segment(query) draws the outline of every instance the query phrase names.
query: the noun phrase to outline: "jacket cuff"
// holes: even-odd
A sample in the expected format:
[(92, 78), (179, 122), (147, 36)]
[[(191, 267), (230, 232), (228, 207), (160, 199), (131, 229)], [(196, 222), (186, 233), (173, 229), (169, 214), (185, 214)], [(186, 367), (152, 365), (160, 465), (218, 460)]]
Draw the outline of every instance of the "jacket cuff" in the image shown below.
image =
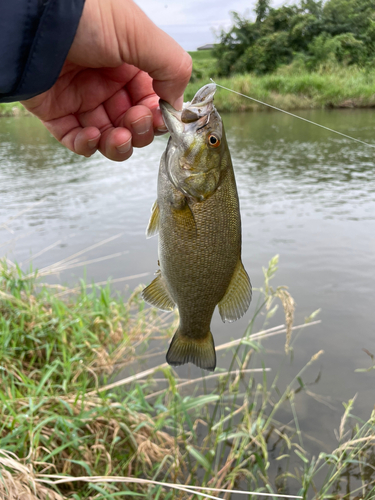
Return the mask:
[(49, 0), (44, 9), (21, 77), (15, 89), (8, 94), (0, 94), (0, 102), (11, 102), (29, 99), (50, 89), (57, 80), (74, 39), (82, 13), (85, 0)]

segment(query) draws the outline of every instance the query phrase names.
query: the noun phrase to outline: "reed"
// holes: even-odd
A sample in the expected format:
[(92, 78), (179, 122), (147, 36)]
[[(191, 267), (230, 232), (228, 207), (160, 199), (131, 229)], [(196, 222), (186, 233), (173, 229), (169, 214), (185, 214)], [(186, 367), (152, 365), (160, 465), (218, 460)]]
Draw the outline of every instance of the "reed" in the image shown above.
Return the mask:
[[(177, 317), (144, 307), (137, 288), (127, 302), (112, 292), (109, 284), (74, 287), (64, 298), (58, 297), (61, 287), (45, 287), (35, 272), (23, 273), (17, 265), (2, 261), (0, 269), (0, 498), (14, 500), (23, 496), (35, 500), (144, 498), (149, 499), (229, 499), (237, 492), (249, 498), (338, 498), (335, 494), (351, 480), (351, 491), (339, 498), (375, 498), (374, 475), (375, 412), (366, 422), (354, 417), (354, 399), (346, 403), (342, 421), (338, 423), (337, 448), (328, 452), (323, 447), (318, 457), (312, 457), (304, 443), (310, 439), (299, 430), (296, 401), (302, 392), (309, 392), (303, 380), (306, 368), (315, 363), (323, 352), (316, 353), (307, 365), (292, 378), (283, 391), (278, 388), (279, 373), (267, 368), (267, 353), (263, 345), (264, 339), (279, 335), (285, 336), (288, 353), (292, 353), (299, 333), (314, 328), (316, 311), (301, 325), (293, 325), (293, 300), (283, 287), (273, 285), (278, 264), (276, 256), (264, 271), (264, 285), (259, 291), (253, 316), (242, 338), (217, 347), (228, 356), (229, 368), (191, 380), (181, 379), (172, 368), (163, 364), (147, 370), (142, 369), (142, 360), (165, 350), (148, 352), (151, 339), (165, 344), (174, 332)], [(285, 325), (269, 326), (278, 303), (283, 307), (287, 321)], [(290, 412), (292, 419), (287, 425), (280, 423), (281, 413)], [(127, 376), (116, 382), (119, 367), (126, 369)], [(270, 457), (270, 448), (274, 449), (275, 458)], [(260, 332), (254, 327), (261, 322)]]

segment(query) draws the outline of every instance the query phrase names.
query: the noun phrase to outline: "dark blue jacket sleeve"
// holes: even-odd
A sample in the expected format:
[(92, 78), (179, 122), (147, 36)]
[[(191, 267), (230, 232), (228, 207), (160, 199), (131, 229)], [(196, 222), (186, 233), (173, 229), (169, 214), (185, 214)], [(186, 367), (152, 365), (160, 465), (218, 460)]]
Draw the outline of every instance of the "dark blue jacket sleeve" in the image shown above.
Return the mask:
[(58, 77), (74, 38), (82, 12), (85, 0), (0, 0), (0, 102), (10, 102), (28, 99), (45, 91), (52, 87)]

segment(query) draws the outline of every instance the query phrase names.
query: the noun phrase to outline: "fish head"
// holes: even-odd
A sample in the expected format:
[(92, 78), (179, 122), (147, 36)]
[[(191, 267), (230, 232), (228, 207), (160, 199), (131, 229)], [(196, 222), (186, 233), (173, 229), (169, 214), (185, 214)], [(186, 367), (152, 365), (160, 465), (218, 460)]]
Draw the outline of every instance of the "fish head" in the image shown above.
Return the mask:
[(185, 103), (181, 111), (176, 110), (169, 104), (161, 99), (160, 104), (161, 111), (170, 136), (166, 152), (166, 169), (169, 177), (174, 186), (187, 196), (202, 201), (214, 193), (220, 183), (221, 173), (226, 163), (225, 158), (229, 153), (226, 141), (225, 134), (221, 118), (213, 104), (213, 100), (216, 89), (216, 84), (208, 84), (198, 91), (191, 102)]

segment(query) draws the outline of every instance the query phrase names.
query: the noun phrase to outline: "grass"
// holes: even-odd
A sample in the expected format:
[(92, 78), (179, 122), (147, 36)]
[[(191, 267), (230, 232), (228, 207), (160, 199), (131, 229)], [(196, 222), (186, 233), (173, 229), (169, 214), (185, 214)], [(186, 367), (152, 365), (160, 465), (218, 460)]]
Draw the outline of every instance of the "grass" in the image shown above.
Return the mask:
[(191, 79), (191, 82), (195, 82), (200, 81), (216, 74), (216, 60), (213, 56), (211, 50), (203, 50), (199, 51), (189, 52), (193, 60), (193, 67)]
[[(211, 77), (220, 84), (231, 89), (272, 105), (287, 110), (300, 109), (354, 107), (375, 107), (375, 69), (363, 69), (353, 66), (327, 65), (314, 72), (308, 71), (302, 64), (297, 62), (293, 65), (281, 67), (275, 73), (262, 76), (253, 74), (237, 75), (227, 78), (219, 78), (216, 73), (215, 60), (209, 51), (191, 52), (193, 60), (193, 76), (186, 92), (186, 100), (191, 100), (197, 90), (203, 85), (209, 82)], [(265, 106), (220, 89), (215, 96), (215, 105), (219, 111), (231, 112), (236, 111), (247, 111), (266, 110)], [(208, 52), (207, 56), (203, 57), (200, 52)]]
[[(109, 285), (88, 287), (83, 282), (62, 300), (54, 289), (42, 285), (36, 272), (22, 273), (18, 267), (4, 261), (0, 267), (0, 481), (0, 498), (14, 500), (22, 494), (31, 499), (63, 500), (135, 498), (156, 499), (231, 498), (230, 490), (266, 493), (277, 499), (283, 494), (293, 494), (305, 498), (375, 498), (375, 411), (366, 422), (353, 416), (354, 400), (347, 402), (337, 436), (338, 444), (335, 450), (312, 457), (304, 444), (305, 436), (300, 432), (295, 402), (300, 393), (307, 390), (303, 379), (305, 370), (321, 356), (321, 352), (315, 354), (306, 367), (294, 376), (282, 392), (278, 386), (279, 373), (268, 372), (262, 338), (288, 333), (286, 349), (291, 354), (299, 327), (292, 327), (294, 303), (286, 288), (271, 286), (279, 263), (275, 257), (264, 271), (265, 280), (254, 314), (242, 339), (217, 347), (229, 355), (230, 368), (191, 380), (182, 379), (165, 363), (142, 372), (140, 363), (151, 355), (148, 346), (151, 340), (171, 338), (177, 318), (145, 307), (137, 289), (127, 302), (112, 293)], [(254, 328), (256, 318), (270, 323), (280, 301), (285, 313), (287, 323), (256, 334)], [(125, 366), (130, 376), (113, 384), (113, 375)], [(282, 425), (280, 414), (288, 411), (292, 416), (291, 423)], [(314, 312), (302, 327), (313, 325)], [(212, 488), (203, 494), (197, 487)]]
[(28, 113), (22, 105), (18, 102), (13, 102), (11, 103), (0, 103), (0, 117), (3, 116), (22, 116), (27, 114)]

